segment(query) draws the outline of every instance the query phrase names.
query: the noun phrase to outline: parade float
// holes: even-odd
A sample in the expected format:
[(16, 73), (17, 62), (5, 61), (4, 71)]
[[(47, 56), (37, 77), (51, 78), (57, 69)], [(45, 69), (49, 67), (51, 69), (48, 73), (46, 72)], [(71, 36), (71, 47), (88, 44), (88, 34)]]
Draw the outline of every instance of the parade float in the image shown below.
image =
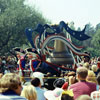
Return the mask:
[[(52, 25), (44, 24), (46, 25), (38, 24), (36, 28), (32, 29), (33, 28), (26, 28), (25, 33), (32, 47), (33, 48), (37, 50), (39, 57), (39, 58), (41, 61), (41, 63), (38, 69), (35, 70), (38, 71), (38, 70), (44, 73), (50, 72), (50, 73), (54, 75), (54, 74), (58, 75), (62, 73), (61, 72), (71, 71), (75, 71), (77, 67), (77, 63), (79, 63), (81, 61), (80, 56), (88, 56), (88, 54), (81, 52), (81, 51), (83, 47), (79, 47), (73, 44), (71, 38), (72, 37), (76, 39), (77, 40), (82, 41), (86, 40), (90, 38), (91, 37), (85, 34), (86, 26), (85, 27), (82, 31), (77, 31), (73, 30), (63, 21), (62, 21), (57, 25)], [(33, 35), (36, 31), (38, 33), (34, 40), (32, 37), (32, 33)]]

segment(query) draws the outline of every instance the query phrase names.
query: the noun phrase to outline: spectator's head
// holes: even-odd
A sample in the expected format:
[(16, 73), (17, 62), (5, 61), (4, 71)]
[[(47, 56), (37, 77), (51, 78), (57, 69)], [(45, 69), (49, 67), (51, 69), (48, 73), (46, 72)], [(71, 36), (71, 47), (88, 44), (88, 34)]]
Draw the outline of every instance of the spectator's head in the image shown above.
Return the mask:
[(92, 65), (91, 68), (93, 72), (97, 72), (98, 68), (97, 65)]
[(92, 100), (92, 98), (90, 96), (86, 95), (82, 95), (80, 96), (75, 100)]
[(76, 79), (76, 73), (72, 71), (73, 72), (69, 72), (67, 76), (68, 76), (69, 84), (70, 85), (75, 83), (79, 81)]
[(89, 70), (88, 73), (87, 80), (88, 82), (97, 83), (96, 77), (95, 73), (91, 70)]
[(61, 88), (66, 81), (64, 78), (58, 78), (60, 79), (56, 79), (53, 83), (53, 85), (56, 89), (56, 87)]
[(37, 95), (35, 87), (31, 85), (28, 85), (24, 87), (21, 93), (21, 97), (22, 96), (28, 99), (29, 100), (37, 100)]
[(88, 70), (89, 68), (89, 63), (87, 62), (86, 61), (83, 65), (83, 67), (87, 68)]
[(77, 75), (78, 80), (86, 80), (86, 78), (88, 74), (88, 69), (84, 67), (81, 67), (77, 68), (77, 73), (76, 71)]
[(76, 73), (72, 71), (67, 74), (68, 78), (70, 76), (76, 76)]
[(74, 100), (73, 95), (74, 97), (73, 91), (71, 90), (66, 90), (68, 91), (63, 91), (62, 93), (61, 100)]
[(36, 77), (40, 79), (40, 82), (43, 87), (44, 84), (44, 80), (43, 82), (44, 74), (40, 72), (34, 72), (31, 77), (33, 78)]
[(35, 86), (36, 87), (40, 87), (41, 86), (40, 79), (35, 77), (35, 79), (34, 77), (31, 81), (31, 85)]
[(61, 99), (62, 100), (74, 100), (73, 97), (72, 97), (67, 94), (62, 94)]
[(22, 88), (20, 78), (17, 74), (13, 73), (8, 73), (4, 75), (3, 76), (0, 80), (0, 93), (1, 93), (5, 92), (9, 90), (13, 90), (15, 92), (19, 95), (20, 95)]

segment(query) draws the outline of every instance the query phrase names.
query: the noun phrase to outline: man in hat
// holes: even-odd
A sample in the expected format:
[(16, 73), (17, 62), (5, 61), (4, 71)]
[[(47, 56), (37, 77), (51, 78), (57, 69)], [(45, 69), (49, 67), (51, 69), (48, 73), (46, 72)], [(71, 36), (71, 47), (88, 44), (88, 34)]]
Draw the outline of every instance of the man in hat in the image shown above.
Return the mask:
[(20, 76), (24, 76), (25, 63), (26, 62), (25, 59), (25, 51), (22, 49), (18, 47), (17, 47), (15, 48), (14, 49), (14, 50), (18, 59), (17, 65), (17, 69), (19, 73)]
[(27, 55), (29, 60), (30, 60), (29, 64), (29, 68), (31, 73), (30, 73), (32, 76), (33, 72), (35, 72), (36, 68), (40, 66), (41, 62), (41, 60), (39, 58), (38, 51), (37, 53), (36, 49), (32, 48), (28, 48), (26, 49), (26, 53)]

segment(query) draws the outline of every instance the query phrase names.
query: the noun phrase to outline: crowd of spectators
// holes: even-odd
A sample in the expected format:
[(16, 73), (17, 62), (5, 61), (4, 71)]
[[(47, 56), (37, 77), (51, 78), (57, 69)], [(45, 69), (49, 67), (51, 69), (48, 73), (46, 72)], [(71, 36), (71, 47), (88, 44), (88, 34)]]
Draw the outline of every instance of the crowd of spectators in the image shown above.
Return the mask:
[(17, 61), (16, 57), (12, 55), (13, 56), (0, 56), (0, 73), (4, 73), (2, 74), (9, 72), (14, 72), (16, 70), (17, 66)]
[[(18, 74), (16, 74), (16, 63), (17, 61), (15, 57), (10, 57), (4, 58), (6, 57), (1, 57), (0, 60), (0, 100), (100, 100), (100, 62), (100, 58), (92, 58), (88, 61), (84, 62), (85, 61), (81, 61), (78, 65), (76, 72), (72, 71), (71, 72), (67, 71), (65, 73), (61, 73), (61, 75), (62, 76), (58, 77), (54, 75), (52, 76), (50, 73), (44, 74), (40, 72), (34, 72), (30, 79), (30, 80), (24, 82)], [(6, 73), (6, 70), (10, 70), (8, 71)]]

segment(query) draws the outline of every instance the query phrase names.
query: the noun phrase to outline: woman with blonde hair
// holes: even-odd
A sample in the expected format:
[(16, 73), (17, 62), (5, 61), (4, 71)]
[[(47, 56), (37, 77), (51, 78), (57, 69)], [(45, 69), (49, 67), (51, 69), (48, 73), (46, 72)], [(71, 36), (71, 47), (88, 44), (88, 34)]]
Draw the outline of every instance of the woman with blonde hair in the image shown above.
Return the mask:
[(97, 65), (92, 65), (91, 68), (93, 72), (97, 75), (98, 73), (97, 69), (98, 71), (98, 69)]
[(97, 81), (95, 73), (91, 70), (89, 70), (88, 73), (88, 75), (86, 79), (88, 82), (97, 83)]
[(37, 100), (37, 95), (35, 87), (31, 85), (28, 85), (24, 87), (21, 93), (21, 97), (22, 96), (28, 99), (29, 100)]
[(83, 67), (87, 68), (89, 71), (90, 67), (90, 64), (87, 62), (83, 64)]

